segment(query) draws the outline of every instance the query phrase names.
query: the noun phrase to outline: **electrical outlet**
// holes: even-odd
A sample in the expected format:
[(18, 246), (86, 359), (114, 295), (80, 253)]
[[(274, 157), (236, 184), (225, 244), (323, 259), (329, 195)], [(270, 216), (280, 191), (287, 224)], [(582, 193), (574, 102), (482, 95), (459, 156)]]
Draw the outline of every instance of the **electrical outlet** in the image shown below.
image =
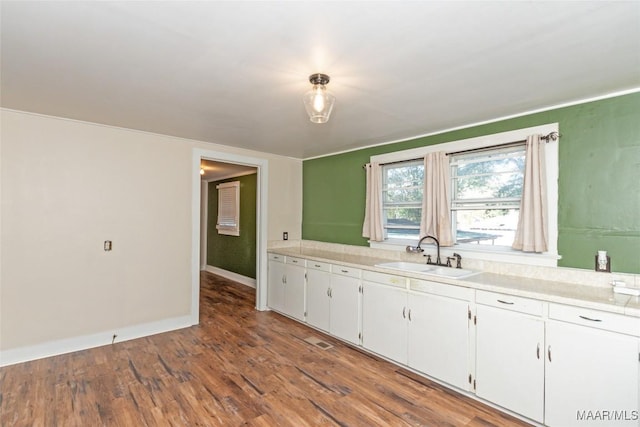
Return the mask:
[(283, 232), (283, 240), (286, 240), (284, 241), (288, 240), (288, 232)]
[(104, 251), (111, 251), (112, 249), (112, 241), (108, 240), (105, 240), (104, 243)]

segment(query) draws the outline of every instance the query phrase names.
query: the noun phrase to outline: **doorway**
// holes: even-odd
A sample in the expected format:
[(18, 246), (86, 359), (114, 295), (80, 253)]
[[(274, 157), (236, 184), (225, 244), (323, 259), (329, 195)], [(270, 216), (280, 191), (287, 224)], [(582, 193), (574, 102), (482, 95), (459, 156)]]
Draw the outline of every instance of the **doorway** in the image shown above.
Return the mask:
[(240, 167), (255, 169), (257, 173), (256, 182), (256, 310), (266, 310), (267, 256), (266, 252), (267, 244), (267, 220), (268, 176), (268, 160), (240, 155), (200, 149), (194, 149), (192, 159), (192, 259), (191, 266), (192, 280), (191, 321), (194, 325), (199, 323), (200, 280), (202, 231), (201, 210), (202, 190), (200, 170), (202, 162), (223, 163)]
[[(200, 172), (202, 181), (200, 265), (201, 269), (254, 288), (256, 287), (256, 246), (257, 180), (257, 168), (248, 166), (202, 159)], [(226, 208), (233, 209), (232, 215), (229, 219), (237, 219), (238, 229), (231, 232), (224, 230), (217, 230), (217, 223), (220, 210), (220, 191), (224, 191), (225, 186), (229, 188), (238, 188), (234, 193), (233, 189), (229, 194), (237, 196), (237, 200), (225, 199), (228, 204)], [(230, 214), (223, 206), (223, 213)], [(236, 214), (234, 207), (238, 209)]]

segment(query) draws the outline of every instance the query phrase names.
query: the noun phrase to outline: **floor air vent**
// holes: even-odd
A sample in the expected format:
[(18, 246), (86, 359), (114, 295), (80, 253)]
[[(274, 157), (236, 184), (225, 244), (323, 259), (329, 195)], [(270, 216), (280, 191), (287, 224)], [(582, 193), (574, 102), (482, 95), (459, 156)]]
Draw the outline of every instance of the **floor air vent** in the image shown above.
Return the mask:
[(317, 338), (313, 337), (309, 337), (304, 340), (304, 341), (317, 347), (324, 350), (328, 349), (333, 348), (333, 346)]

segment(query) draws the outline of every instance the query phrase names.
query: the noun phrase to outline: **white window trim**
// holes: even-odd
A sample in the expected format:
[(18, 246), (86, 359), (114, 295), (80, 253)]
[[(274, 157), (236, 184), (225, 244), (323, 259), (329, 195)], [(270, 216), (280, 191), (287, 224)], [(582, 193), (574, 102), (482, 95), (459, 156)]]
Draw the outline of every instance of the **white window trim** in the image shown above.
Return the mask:
[[(218, 218), (216, 228), (218, 230), (218, 234), (236, 236), (240, 235), (239, 225), (240, 207), (240, 197), (239, 193), (240, 189), (240, 185), (239, 181), (235, 181), (231, 182), (223, 183), (217, 185), (216, 188), (218, 191)], [(223, 201), (221, 197), (223, 193), (223, 190), (233, 190), (235, 206), (233, 207), (234, 219), (234, 225), (232, 226), (220, 224), (220, 214)]]
[[(550, 141), (545, 145), (547, 191), (549, 251), (539, 254), (527, 253), (502, 247), (498, 248), (489, 246), (469, 244), (457, 244), (453, 247), (442, 248), (442, 254), (446, 255), (455, 251), (465, 258), (501, 262), (507, 262), (543, 266), (557, 266), (557, 261), (560, 257), (557, 252), (558, 230), (558, 141)], [(481, 148), (510, 143), (516, 141), (524, 140), (530, 135), (535, 134), (546, 135), (552, 132), (559, 132), (559, 123), (552, 123), (543, 125), (444, 143), (378, 155), (370, 157), (370, 161), (384, 164), (390, 162), (405, 161), (422, 157), (431, 152), (445, 151), (450, 152)], [(406, 245), (414, 245), (418, 242), (396, 240), (392, 242), (370, 242), (370, 248), (404, 251)]]

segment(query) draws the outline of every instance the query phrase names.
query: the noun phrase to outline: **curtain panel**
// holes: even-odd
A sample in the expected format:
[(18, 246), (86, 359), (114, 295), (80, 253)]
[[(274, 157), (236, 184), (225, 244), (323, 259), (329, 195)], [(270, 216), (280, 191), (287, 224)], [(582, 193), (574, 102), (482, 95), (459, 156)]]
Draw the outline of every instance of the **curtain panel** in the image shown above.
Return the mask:
[(440, 246), (453, 246), (455, 243), (453, 239), (451, 227), (450, 194), (450, 165), (449, 160), (444, 152), (434, 152), (426, 155), (424, 159), (424, 185), (420, 231), (421, 236), (429, 235), (434, 236), (439, 240)]
[(527, 136), (525, 156), (524, 182), (519, 215), (519, 219), (512, 248), (526, 252), (544, 252), (548, 250), (548, 223), (546, 202), (547, 198), (545, 171), (545, 143), (541, 141), (539, 135)]
[(362, 236), (367, 238), (371, 241), (379, 242), (384, 240), (384, 233), (382, 215), (382, 166), (378, 163), (373, 162), (365, 165), (366, 173), (366, 187), (365, 210), (365, 214), (362, 233)]

